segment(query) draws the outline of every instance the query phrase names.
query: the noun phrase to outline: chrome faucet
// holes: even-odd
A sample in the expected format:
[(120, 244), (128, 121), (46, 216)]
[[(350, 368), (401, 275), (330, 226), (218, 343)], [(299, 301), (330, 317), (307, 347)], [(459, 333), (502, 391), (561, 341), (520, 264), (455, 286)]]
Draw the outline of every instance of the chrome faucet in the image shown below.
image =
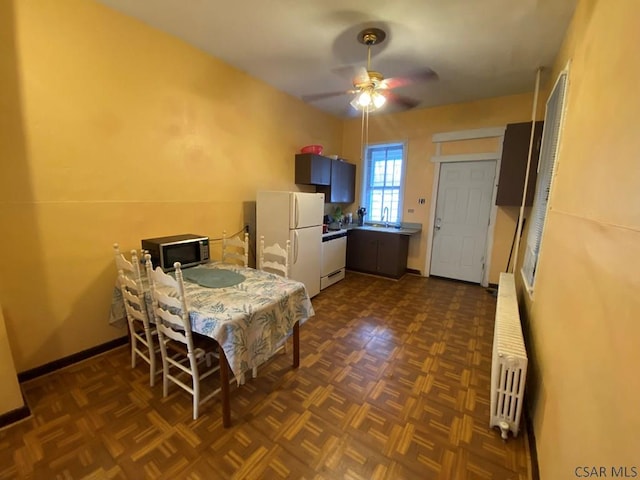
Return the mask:
[[(385, 206), (383, 209), (381, 220), (381, 222), (384, 222), (385, 227), (388, 227), (388, 220), (389, 212), (388, 207)], [(386, 221), (385, 219), (386, 217)]]

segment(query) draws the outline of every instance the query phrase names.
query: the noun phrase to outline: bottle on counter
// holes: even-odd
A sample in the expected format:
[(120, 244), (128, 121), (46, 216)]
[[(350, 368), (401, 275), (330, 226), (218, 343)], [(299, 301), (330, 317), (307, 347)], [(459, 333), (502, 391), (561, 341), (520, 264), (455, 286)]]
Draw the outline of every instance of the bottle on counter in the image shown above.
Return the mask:
[(366, 208), (361, 206), (357, 211), (358, 219), (358, 226), (363, 226), (364, 224), (364, 218), (366, 214)]
[(344, 223), (345, 225), (349, 225), (352, 224), (353, 220), (353, 216), (351, 212), (347, 213), (346, 213), (344, 217)]

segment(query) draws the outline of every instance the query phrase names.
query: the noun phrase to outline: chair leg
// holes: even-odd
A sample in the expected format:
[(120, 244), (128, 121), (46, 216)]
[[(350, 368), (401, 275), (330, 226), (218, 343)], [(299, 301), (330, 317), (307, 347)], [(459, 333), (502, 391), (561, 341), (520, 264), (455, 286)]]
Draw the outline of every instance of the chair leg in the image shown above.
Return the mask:
[(199, 415), (200, 392), (199, 373), (198, 368), (197, 361), (193, 353), (189, 353), (189, 359), (190, 363), (192, 380), (193, 398), (193, 419), (196, 420)]
[(150, 369), (150, 385), (152, 388), (155, 384), (156, 364), (156, 358), (152, 335), (150, 329), (146, 327), (145, 334), (147, 341), (148, 352)]
[(167, 397), (168, 393), (168, 380), (169, 382), (168, 376), (169, 364), (167, 360), (163, 357), (163, 397)]
[(135, 337), (136, 336), (131, 335), (131, 365), (132, 369), (135, 369), (136, 365), (136, 357), (137, 341)]
[(134, 369), (135, 367), (135, 349), (136, 347), (135, 342), (135, 338), (133, 335), (132, 330), (133, 332), (133, 327), (130, 320), (128, 320), (127, 323), (127, 328), (130, 342), (131, 368)]
[(155, 383), (156, 366), (156, 362), (155, 353), (152, 348), (149, 349), (150, 369), (150, 373), (149, 371), (150, 379), (150, 387), (154, 387)]

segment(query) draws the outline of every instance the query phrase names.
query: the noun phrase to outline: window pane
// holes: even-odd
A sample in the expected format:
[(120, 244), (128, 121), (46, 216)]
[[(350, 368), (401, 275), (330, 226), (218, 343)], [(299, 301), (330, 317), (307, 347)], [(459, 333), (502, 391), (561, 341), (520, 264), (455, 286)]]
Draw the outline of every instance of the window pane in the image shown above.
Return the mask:
[(401, 221), (400, 208), (400, 189), (402, 185), (403, 155), (403, 145), (393, 144), (389, 145), (379, 145), (367, 148), (366, 155), (367, 164), (366, 171), (364, 198), (368, 213), (367, 220), (375, 222), (384, 221), (395, 223)]
[(567, 72), (562, 72), (547, 102), (541, 148), (535, 196), (531, 214), (531, 221), (522, 269), (523, 275), (528, 288), (533, 289), (535, 278), (547, 208), (556, 161), (565, 94)]

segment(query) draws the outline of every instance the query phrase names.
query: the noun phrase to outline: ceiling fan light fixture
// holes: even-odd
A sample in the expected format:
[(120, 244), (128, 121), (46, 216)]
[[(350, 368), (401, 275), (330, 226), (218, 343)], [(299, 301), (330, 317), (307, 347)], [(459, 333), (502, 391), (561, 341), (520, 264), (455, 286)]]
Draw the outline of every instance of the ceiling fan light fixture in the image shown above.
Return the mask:
[(370, 105), (372, 101), (372, 96), (369, 92), (365, 90), (358, 95), (358, 102), (359, 106), (364, 108), (365, 107), (370, 106)]
[(365, 110), (371, 112), (376, 110), (382, 107), (386, 102), (386, 97), (380, 93), (374, 90), (367, 89), (359, 92), (356, 95), (350, 103), (352, 107), (358, 110)]
[(378, 92), (374, 92), (372, 99), (374, 105), (376, 109), (378, 109), (382, 107), (386, 102), (386, 97)]

